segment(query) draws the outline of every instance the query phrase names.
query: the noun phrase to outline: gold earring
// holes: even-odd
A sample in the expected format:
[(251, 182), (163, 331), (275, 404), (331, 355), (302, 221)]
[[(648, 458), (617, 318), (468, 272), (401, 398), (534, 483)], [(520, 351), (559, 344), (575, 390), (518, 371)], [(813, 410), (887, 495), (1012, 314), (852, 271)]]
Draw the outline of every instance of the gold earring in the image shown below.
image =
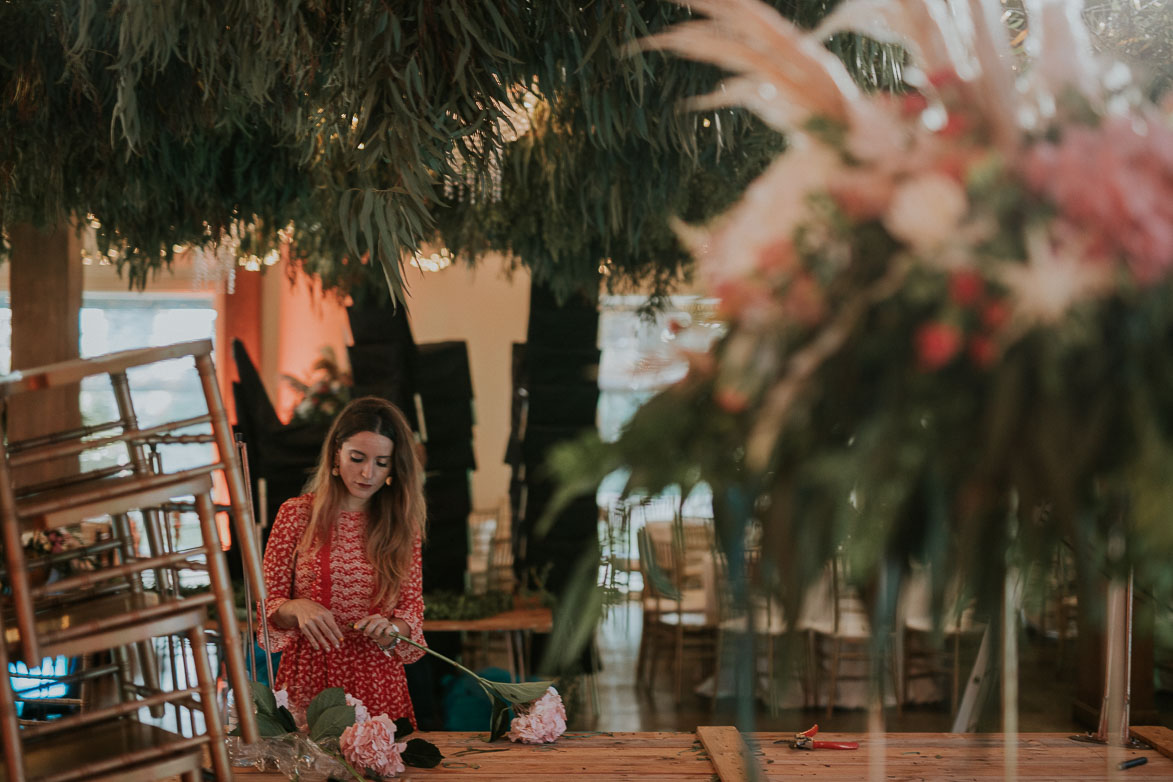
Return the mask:
[(385, 483), (388, 487), (392, 484), (392, 480), (391, 476), (389, 476), (385, 479)]
[(336, 477), (340, 475), (340, 471), (338, 467), (336, 466), (332, 469), (331, 474)]

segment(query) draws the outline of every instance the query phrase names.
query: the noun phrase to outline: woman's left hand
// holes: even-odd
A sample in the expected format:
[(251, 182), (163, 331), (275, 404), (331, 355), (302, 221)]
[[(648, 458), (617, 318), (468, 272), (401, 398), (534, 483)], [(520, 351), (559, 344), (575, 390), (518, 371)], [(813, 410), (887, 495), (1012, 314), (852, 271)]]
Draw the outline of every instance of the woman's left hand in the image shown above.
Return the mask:
[(354, 628), (373, 640), (381, 646), (386, 646), (392, 639), (393, 634), (406, 635), (406, 629), (401, 622), (389, 619), (383, 615), (372, 614), (355, 623)]

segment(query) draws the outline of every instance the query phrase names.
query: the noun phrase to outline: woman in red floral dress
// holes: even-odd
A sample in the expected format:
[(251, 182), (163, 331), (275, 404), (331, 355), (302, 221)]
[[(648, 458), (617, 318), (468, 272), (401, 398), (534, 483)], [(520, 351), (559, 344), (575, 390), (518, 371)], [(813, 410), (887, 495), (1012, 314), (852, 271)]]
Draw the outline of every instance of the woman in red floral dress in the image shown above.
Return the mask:
[(415, 720), (403, 666), (420, 658), (425, 652), (392, 636), (397, 633), (424, 645), (421, 558), (425, 513), (420, 466), (414, 449), (414, 436), (403, 414), (391, 403), (371, 396), (353, 400), (337, 417), (324, 443), (316, 472), (307, 486), (308, 493), (285, 502), (279, 510), (263, 555), (271, 652), (282, 651), (274, 688), (287, 690), (291, 710), (303, 710), (317, 693), (328, 687), (342, 687), (348, 694), (362, 700), (370, 714)]

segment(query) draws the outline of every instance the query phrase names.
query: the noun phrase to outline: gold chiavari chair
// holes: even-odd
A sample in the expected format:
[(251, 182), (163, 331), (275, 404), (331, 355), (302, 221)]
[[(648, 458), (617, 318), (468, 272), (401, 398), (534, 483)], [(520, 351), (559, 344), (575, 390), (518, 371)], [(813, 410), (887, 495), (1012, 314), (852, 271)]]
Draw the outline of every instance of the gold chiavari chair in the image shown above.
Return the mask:
[[(22, 642), (25, 658), (40, 659), (33, 627), (33, 605), (26, 574), (12, 567), (11, 557), (24, 531), (53, 529), (83, 519), (121, 513), (131, 509), (145, 509), (149, 518), (156, 517), (151, 510), (177, 496), (194, 494), (191, 482), (218, 471), (224, 478), (247, 577), (252, 581), (254, 590), (264, 590), (256, 539), (251, 533), (253, 522), (232, 435), (219, 393), (208, 340), (161, 347), (126, 351), (85, 359), (75, 359), (0, 377), (0, 400), (6, 405), (12, 397), (76, 383), (88, 377), (105, 374), (109, 379), (119, 414), (117, 420), (54, 433), (19, 442), (10, 442), (5, 435), (0, 456), (6, 471), (1, 481), (4, 516), (3, 541), (8, 555), (17, 628), (25, 632)], [(145, 428), (140, 427), (127, 374), (131, 368), (182, 358), (193, 358), (208, 413), (182, 420), (171, 419)], [(112, 466), (84, 470), (78, 468), (43, 484), (17, 487), (13, 471), (39, 462), (56, 461), (98, 448), (120, 445), (126, 449), (127, 461)], [(218, 461), (167, 471), (157, 471), (146, 450), (150, 445), (209, 441), (215, 443)], [(153, 524), (146, 524), (153, 554), (159, 555), (163, 548)], [(196, 426), (210, 426), (212, 435), (182, 433)]]
[[(150, 650), (152, 638), (184, 635), (191, 644), (199, 686), (162, 693), (146, 666), (141, 694), (111, 711), (77, 714), (79, 721), (60, 720), (46, 731), (128, 715), (146, 705), (158, 711), (164, 703), (184, 702), (192, 706), (196, 692), (207, 715), (207, 734), (199, 740), (211, 744), (218, 779), (231, 777), (223, 750), (219, 717), (214, 710), (215, 680), (201, 680), (199, 656), (207, 657), (203, 631), (209, 605), (216, 606), (231, 687), (241, 693), (249, 691), (233, 597), (214, 514), (213, 475), (220, 472), (228, 488), (247, 577), (252, 578), (254, 595), (263, 591), (254, 536), (239, 531), (252, 528), (251, 511), (244, 499), (243, 482), (212, 368), (208, 341), (65, 362), (0, 378), (0, 399), (72, 382), (91, 375), (109, 375), (120, 417), (114, 421), (18, 442), (0, 441), (0, 524), (11, 593), (4, 606), (8, 622), (4, 638), (7, 652), (30, 662), (60, 654), (70, 656), (135, 644)], [(122, 556), (117, 564), (70, 575), (49, 584), (31, 583), (20, 535), (35, 530), (52, 530), (101, 515), (111, 517)], [(132, 404), (127, 369), (182, 357), (193, 357), (208, 410), (208, 414), (141, 427)], [(18, 486), (13, 479), (14, 469), (41, 461), (75, 457), (88, 449), (124, 446), (128, 461), (108, 468), (80, 469), (40, 485)], [(200, 545), (181, 551), (166, 545), (156, 526), (160, 507), (179, 501), (194, 508), (199, 518)], [(214, 442), (219, 456), (168, 471), (148, 455), (148, 447)], [(187, 597), (178, 587), (180, 570), (205, 570), (212, 591)], [(129, 542), (127, 514), (141, 511), (150, 553), (142, 558)], [(241, 733), (247, 742), (257, 738), (255, 716), (250, 712), (241, 714)], [(153, 588), (143, 589), (141, 575), (154, 573)], [(212, 434), (188, 434), (192, 427), (209, 425)], [(42, 726), (20, 732), (30, 739)]]
[[(702, 611), (688, 611), (685, 604), (683, 554), (675, 539), (652, 541), (646, 527), (637, 533), (645, 595), (645, 608), (639, 655), (637, 661), (637, 682), (650, 687), (654, 678), (654, 661), (666, 651), (671, 654), (673, 682), (676, 702), (681, 703), (683, 696), (684, 658), (686, 653), (693, 653), (710, 662), (715, 655), (716, 624)], [(652, 611), (647, 610), (647, 601), (652, 603)]]
[[(824, 677), (827, 685), (826, 696), (826, 713), (829, 718), (840, 698), (840, 685), (846, 681), (868, 682), (870, 676), (869, 667), (873, 645), (871, 622), (866, 604), (860, 593), (851, 583), (845, 572), (845, 563), (835, 558), (827, 567), (826, 578), (812, 587), (812, 594), (804, 603), (803, 614), (798, 625), (810, 634), (811, 659), (815, 662), (814, 684), (815, 700), (821, 697)], [(889, 658), (885, 665), (894, 683), (896, 675)], [(853, 673), (847, 670), (847, 664), (863, 670)]]
[[(755, 681), (760, 670), (764, 667), (768, 685), (769, 708), (772, 715), (777, 714), (778, 686), (783, 677), (779, 668), (778, 651), (790, 630), (790, 624), (787, 620), (773, 586), (764, 575), (760, 549), (745, 550), (743, 569), (738, 573), (731, 573), (725, 553), (714, 550), (713, 558), (720, 613), (718, 618), (714, 683), (714, 711), (721, 688), (724, 651), (728, 640), (733, 639), (752, 644), (752, 676)], [(804, 660), (800, 666), (786, 665), (784, 669), (797, 671), (805, 702), (809, 703), (812, 688), (808, 661)]]
[(902, 585), (899, 616), (904, 637), (899, 695), (901, 704), (909, 702), (911, 681), (918, 678), (940, 678), (948, 675), (950, 712), (956, 709), (960, 693), (962, 641), (967, 637), (976, 638), (984, 629), (984, 624), (975, 620), (972, 602), (961, 599), (955, 584), (945, 590), (940, 618), (932, 610), (932, 579), (929, 569), (918, 565), (913, 567)]

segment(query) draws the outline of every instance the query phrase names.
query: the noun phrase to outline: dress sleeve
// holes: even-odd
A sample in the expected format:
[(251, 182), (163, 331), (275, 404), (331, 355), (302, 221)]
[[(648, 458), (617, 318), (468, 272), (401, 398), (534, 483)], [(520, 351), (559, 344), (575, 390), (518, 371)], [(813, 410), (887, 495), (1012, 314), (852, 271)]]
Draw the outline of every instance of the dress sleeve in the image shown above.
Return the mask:
[[(396, 604), (391, 613), (391, 618), (403, 620), (410, 628), (409, 637), (416, 643), (427, 646), (423, 631), (424, 605), (422, 595), (422, 586), (421, 541), (417, 538), (414, 544), (411, 569), (409, 577), (401, 586)], [(425, 652), (414, 646), (404, 643), (398, 643), (392, 651), (405, 664), (414, 662), (424, 656)]]
[[(267, 616), (261, 617), (259, 621), (268, 621), (269, 651), (278, 652), (287, 649), (300, 636), (297, 630), (280, 628), (271, 620), (277, 610), (290, 599), (294, 577), (294, 554), (309, 519), (308, 504), (297, 498), (281, 504), (267, 542), (263, 558), (263, 573), (267, 595), (266, 610)], [(258, 642), (264, 647), (264, 634), (258, 628)]]

